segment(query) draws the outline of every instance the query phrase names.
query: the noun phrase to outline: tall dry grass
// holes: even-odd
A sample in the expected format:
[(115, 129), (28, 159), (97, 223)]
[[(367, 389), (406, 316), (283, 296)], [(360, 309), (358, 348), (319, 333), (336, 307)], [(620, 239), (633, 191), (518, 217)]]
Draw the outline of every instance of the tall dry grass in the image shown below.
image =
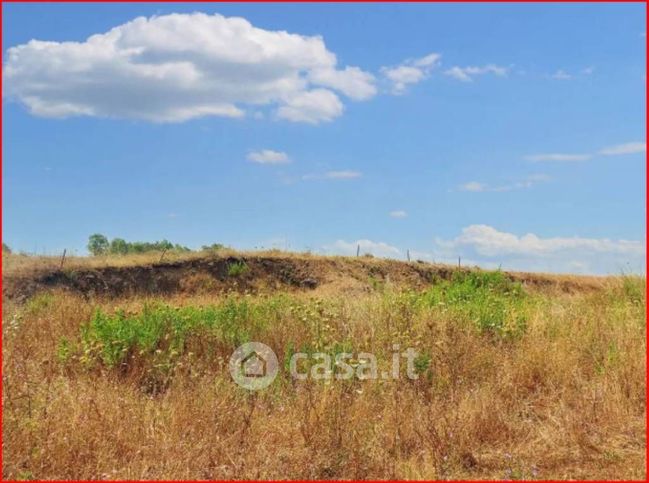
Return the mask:
[[(578, 294), (500, 294), (492, 287), (478, 297), (448, 285), (443, 292), (401, 292), (382, 285), (364, 296), (327, 293), (318, 298), (308, 294), (216, 297), (207, 296), (91, 301), (65, 293), (41, 294), (20, 307), (7, 301), (3, 308), (3, 478), (16, 479), (426, 479), (491, 478), (502, 479), (645, 479), (645, 280), (612, 277), (601, 291)], [(380, 361), (388, 359), (393, 343), (415, 347), (424, 356), (419, 364), (420, 378), (379, 381), (293, 381), (283, 371), (270, 388), (253, 394), (233, 384), (225, 367), (241, 334), (272, 346), (282, 362), (293, 346), (333, 350), (343, 344), (376, 354)], [(160, 303), (183, 308), (177, 312), (187, 317), (201, 307), (246, 306), (232, 318), (245, 332), (237, 332), (232, 325), (198, 326), (184, 338), (177, 355), (170, 356), (170, 332), (161, 332), (156, 351), (141, 354), (131, 348), (123, 361), (111, 367), (102, 357), (105, 342), (125, 343), (119, 334), (83, 331), (99, 310), (109, 318), (121, 310), (124, 318), (140, 322), (144, 308)], [(166, 354), (168, 366), (157, 367)]]

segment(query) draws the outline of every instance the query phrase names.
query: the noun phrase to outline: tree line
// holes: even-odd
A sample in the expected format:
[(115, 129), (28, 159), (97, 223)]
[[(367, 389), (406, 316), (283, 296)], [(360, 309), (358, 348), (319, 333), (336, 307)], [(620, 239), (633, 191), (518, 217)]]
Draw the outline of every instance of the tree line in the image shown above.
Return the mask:
[(178, 244), (174, 244), (165, 239), (154, 242), (140, 242), (142, 241), (129, 242), (121, 238), (114, 238), (110, 240), (102, 234), (97, 233), (90, 236), (87, 247), (89, 252), (94, 256), (103, 255), (118, 255), (135, 254), (156, 251), (164, 251), (187, 252), (191, 251), (188, 247)]

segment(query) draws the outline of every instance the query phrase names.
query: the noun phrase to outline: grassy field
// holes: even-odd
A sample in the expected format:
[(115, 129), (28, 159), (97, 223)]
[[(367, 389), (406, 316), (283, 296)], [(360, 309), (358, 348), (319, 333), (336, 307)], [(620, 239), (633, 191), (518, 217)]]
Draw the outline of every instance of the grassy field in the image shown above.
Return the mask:
[[(257, 275), (252, 263), (238, 262), (222, 276), (233, 281), (229, 289), (207, 283), (179, 285), (193, 288), (162, 295), (138, 293), (116, 297), (92, 296), (54, 286), (23, 299), (3, 297), (3, 478), (16, 479), (495, 479), (645, 479), (645, 280), (635, 276), (610, 277), (567, 291), (559, 284), (536, 287), (500, 272), (460, 271), (415, 285), (390, 274), (388, 261), (345, 261), (380, 267), (345, 284), (338, 278), (313, 290), (269, 284), (251, 291), (236, 284)], [(388, 369), (395, 345), (416, 348), (416, 378), (295, 380), (287, 372), (290, 356), (297, 351), (308, 353), (370, 352), (376, 356), (380, 372)], [(266, 390), (248, 391), (233, 383), (227, 365), (234, 348), (246, 341), (260, 341), (273, 348), (280, 362), (279, 376)], [(5, 278), (39, 271), (38, 262), (11, 258)], [(79, 261), (77, 267), (96, 268), (107, 264), (93, 260)], [(123, 259), (114, 266), (128, 266)]]

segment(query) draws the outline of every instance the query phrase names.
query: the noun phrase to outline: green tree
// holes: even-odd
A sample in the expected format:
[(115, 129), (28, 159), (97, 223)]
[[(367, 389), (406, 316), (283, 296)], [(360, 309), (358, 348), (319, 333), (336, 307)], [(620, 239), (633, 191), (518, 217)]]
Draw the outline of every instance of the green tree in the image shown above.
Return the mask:
[(225, 248), (223, 244), (218, 243), (214, 243), (210, 245), (204, 245), (202, 246), (202, 250), (209, 251), (217, 251), (221, 250)]
[(104, 235), (96, 233), (90, 236), (87, 247), (89, 251), (92, 255), (96, 256), (104, 254), (108, 251), (109, 247), (109, 241)]
[(123, 239), (119, 238), (114, 238), (110, 244), (110, 254), (126, 255), (129, 251), (129, 246), (127, 242)]

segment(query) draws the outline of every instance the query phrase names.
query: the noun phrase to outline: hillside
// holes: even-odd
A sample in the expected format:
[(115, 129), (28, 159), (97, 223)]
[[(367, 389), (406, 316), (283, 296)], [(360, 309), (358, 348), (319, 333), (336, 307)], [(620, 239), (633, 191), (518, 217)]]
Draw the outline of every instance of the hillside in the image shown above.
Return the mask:
[[(89, 296), (121, 297), (141, 294), (164, 295), (236, 291), (271, 292), (277, 290), (314, 290), (318, 292), (338, 292), (342, 293), (367, 292), (378, 285), (390, 284), (398, 288), (422, 289), (440, 280), (449, 280), (455, 272), (479, 271), (478, 268), (433, 264), (421, 261), (411, 262), (365, 257), (330, 257), (284, 252), (238, 253), (229, 251), (222, 255), (215, 254), (167, 255), (171, 260), (160, 260), (160, 254), (151, 254), (137, 257), (75, 258), (66, 260), (63, 268), (59, 267), (60, 259), (44, 257), (4, 256), (3, 295), (10, 299), (23, 300), (42, 290), (59, 288)], [(513, 272), (507, 272), (508, 278), (534, 290), (542, 289), (569, 292), (595, 290), (605, 283), (606, 277), (559, 275)], [(242, 266), (242, 273), (229, 273), (233, 266)]]
[[(165, 255), (67, 259), (61, 269), (59, 258), (3, 256), (3, 475), (4, 479), (116, 480), (445, 479), (645, 479), (646, 389), (645, 279), (638, 277), (586, 277), (512, 273), (361, 257), (330, 257), (276, 252)], [(267, 386), (257, 387), (255, 374), (247, 387), (239, 379), (238, 353), (250, 343), (260, 343), (274, 355), (275, 365)]]

